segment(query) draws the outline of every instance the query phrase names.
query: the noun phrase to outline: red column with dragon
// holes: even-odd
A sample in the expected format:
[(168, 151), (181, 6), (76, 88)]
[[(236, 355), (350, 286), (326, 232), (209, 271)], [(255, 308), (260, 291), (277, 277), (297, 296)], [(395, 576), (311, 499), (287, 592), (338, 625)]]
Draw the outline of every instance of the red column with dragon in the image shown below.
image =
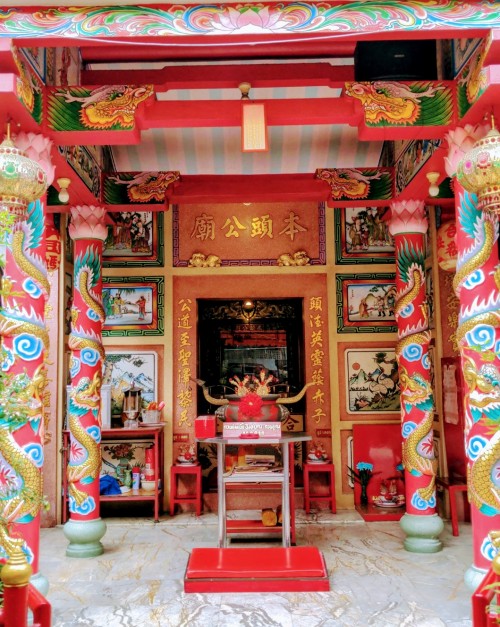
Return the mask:
[(404, 201), (391, 204), (391, 218), (389, 228), (395, 242), (397, 300), (395, 310), (398, 331), (398, 342), (396, 349), (399, 373), (403, 447), (403, 463), (405, 471), (406, 513), (401, 520), (401, 527), (407, 536), (403, 545), (409, 552), (432, 553), (443, 549), (438, 535), (443, 531), (443, 522), (436, 513), (436, 501), (435, 478), (437, 463), (434, 452), (433, 437), (434, 402), (431, 380), (431, 364), (429, 352), (430, 333), (428, 326), (428, 314), (425, 281), (425, 237), (428, 226), (423, 201)]
[(22, 543), (23, 551), (32, 568), (32, 582), (44, 595), (48, 590), (48, 582), (39, 572), (40, 514), (43, 503), (44, 423), (44, 392), (46, 380), (46, 355), (49, 343), (45, 320), (45, 306), (49, 293), (45, 253), (45, 190), (52, 181), (53, 169), (50, 159), (51, 140), (39, 135), (18, 134), (15, 148), (8, 136), (2, 145), (1, 169), (2, 186), (0, 204), (6, 218), (8, 213), (14, 219), (10, 225), (5, 250), (5, 264), (2, 282), (2, 306), (0, 312), (0, 333), (2, 337), (2, 380), (0, 406), (0, 472), (1, 514), (0, 540), (2, 557), (5, 558)]
[(101, 270), (103, 242), (108, 234), (105, 224), (105, 211), (102, 207), (86, 206), (76, 206), (71, 209), (71, 218), (69, 233), (74, 242), (74, 289), (69, 344), (71, 351), (70, 371), (71, 387), (68, 403), (68, 420), (70, 432), (70, 451), (67, 472), (69, 491), (69, 504), (70, 518), (63, 530), (69, 541), (66, 554), (73, 557), (87, 557), (99, 555), (104, 551), (100, 541), (107, 527), (100, 517), (99, 498), (99, 479), (101, 464), (100, 392), (102, 379), (102, 365), (104, 354), (102, 343), (102, 325), (105, 317), (102, 305), (102, 274)]
[(498, 215), (500, 211), (500, 198), (498, 194), (498, 168), (500, 145), (500, 137), (494, 128), (485, 135), (485, 126), (477, 128), (467, 127), (450, 132), (447, 137), (450, 148), (446, 162), (448, 175), (457, 177), (454, 181), (456, 226), (457, 264), (454, 286), (460, 305), (457, 335), (465, 384), (464, 411), (464, 437), (467, 460), (467, 479), (473, 534), (473, 563), (466, 573), (465, 580), (470, 590), (475, 590), (489, 568), (496, 551), (488, 533), (500, 529), (500, 431), (498, 427), (500, 419), (500, 276), (498, 245)]

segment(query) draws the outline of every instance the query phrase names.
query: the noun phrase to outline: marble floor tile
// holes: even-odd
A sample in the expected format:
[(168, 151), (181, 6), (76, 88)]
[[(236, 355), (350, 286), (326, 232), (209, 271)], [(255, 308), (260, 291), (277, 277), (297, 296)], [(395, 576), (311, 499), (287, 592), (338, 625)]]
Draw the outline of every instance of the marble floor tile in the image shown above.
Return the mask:
[[(106, 518), (107, 530), (102, 542), (105, 548), (103, 555), (95, 558), (79, 559), (65, 557), (67, 543), (62, 527), (41, 530), (40, 572), (49, 580), (48, 598), (52, 605), (54, 627), (368, 627), (471, 627), (471, 601), (462, 577), (472, 562), (471, 524), (460, 523), (460, 537), (453, 537), (447, 521), (442, 535), (443, 551), (429, 555), (409, 553), (403, 549), (404, 536), (398, 522), (365, 522), (354, 511), (341, 511), (336, 514), (323, 510), (307, 514), (299, 509), (296, 520), (297, 545), (315, 545), (323, 552), (332, 588), (329, 592), (185, 594), (183, 588), (183, 579), (190, 552), (195, 547), (215, 547), (217, 540), (217, 517), (210, 513), (197, 517), (189, 513), (163, 517), (156, 525), (150, 518)], [(231, 539), (231, 546), (280, 546), (279, 539)]]

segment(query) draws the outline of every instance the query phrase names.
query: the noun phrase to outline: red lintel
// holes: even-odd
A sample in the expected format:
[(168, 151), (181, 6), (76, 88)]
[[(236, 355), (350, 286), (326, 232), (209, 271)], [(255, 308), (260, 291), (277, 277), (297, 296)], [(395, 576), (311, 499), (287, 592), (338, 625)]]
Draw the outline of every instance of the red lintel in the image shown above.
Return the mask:
[[(240, 100), (236, 99), (232, 101), (158, 101), (144, 109), (144, 113), (140, 114), (141, 119), (140, 128), (226, 127), (233, 126), (241, 126), (242, 116)], [(269, 126), (319, 124), (346, 124), (357, 125), (362, 121), (362, 115), (360, 109), (352, 99), (342, 98), (319, 98), (312, 99), (264, 100), (254, 101), (265, 103), (266, 115), (266, 121)]]
[(233, 88), (237, 90), (239, 84), (244, 81), (250, 83), (252, 88), (267, 87), (316, 86), (344, 87), (345, 82), (354, 81), (354, 65), (332, 65), (323, 61), (322, 63), (299, 63), (236, 65), (167, 65), (160, 69), (114, 70), (83, 70), (81, 74), (81, 82), (86, 85), (127, 84), (154, 84), (156, 91), (194, 89)]
[(174, 188), (167, 190), (168, 200), (174, 204), (181, 204), (207, 202), (220, 203), (245, 201), (246, 202), (284, 202), (297, 200), (322, 202), (328, 200), (330, 193), (330, 187), (326, 182), (315, 178), (313, 174), (290, 174), (286, 175), (222, 175), (213, 177), (208, 175), (183, 176), (181, 182)]

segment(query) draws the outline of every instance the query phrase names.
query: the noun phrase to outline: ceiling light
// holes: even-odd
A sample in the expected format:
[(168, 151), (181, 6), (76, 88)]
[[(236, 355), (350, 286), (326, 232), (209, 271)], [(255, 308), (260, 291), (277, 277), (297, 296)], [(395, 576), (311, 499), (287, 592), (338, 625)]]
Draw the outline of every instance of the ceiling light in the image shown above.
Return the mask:
[(255, 302), (251, 299), (245, 299), (241, 304), (241, 309), (242, 317), (248, 322), (253, 318), (256, 312), (256, 307)]
[(437, 197), (439, 194), (439, 185), (437, 184), (440, 176), (440, 172), (427, 172), (426, 177), (429, 182), (429, 187), (428, 192), (430, 197)]
[(251, 86), (250, 83), (244, 82), (239, 85), (242, 102), (242, 152), (264, 152), (269, 150), (265, 112), (265, 104), (250, 101), (249, 94)]
[(71, 182), (70, 178), (57, 178), (57, 184), (59, 185), (60, 189), (58, 196), (59, 201), (64, 204), (68, 203), (69, 199), (69, 195), (68, 188)]

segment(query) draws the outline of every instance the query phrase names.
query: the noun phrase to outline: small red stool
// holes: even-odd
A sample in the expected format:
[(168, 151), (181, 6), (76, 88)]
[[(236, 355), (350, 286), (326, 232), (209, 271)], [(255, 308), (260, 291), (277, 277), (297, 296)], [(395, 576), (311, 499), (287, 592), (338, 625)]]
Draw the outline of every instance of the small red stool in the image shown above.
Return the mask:
[(452, 536), (459, 536), (458, 516), (457, 505), (457, 496), (460, 492), (464, 493), (465, 499), (464, 498), (465, 510), (470, 516), (470, 510), (466, 494), (467, 492), (467, 484), (465, 478), (436, 477), (436, 484), (449, 492), (450, 515), (452, 527)]
[[(200, 516), (202, 512), (202, 480), (201, 465), (197, 464), (192, 466), (180, 465), (181, 464), (171, 466), (170, 483), (170, 516), (174, 515), (176, 504), (188, 503), (196, 505), (196, 516)], [(196, 486), (194, 494), (178, 495), (178, 482), (177, 480), (179, 475), (194, 475), (196, 479)]]
[[(310, 513), (310, 500), (321, 501), (326, 501), (331, 503), (331, 509), (332, 513), (336, 513), (335, 482), (335, 472), (333, 463), (324, 463), (318, 464), (305, 462), (303, 465), (304, 489), (304, 496), (305, 512)], [(310, 473), (325, 473), (329, 475), (329, 494), (310, 494)]]

